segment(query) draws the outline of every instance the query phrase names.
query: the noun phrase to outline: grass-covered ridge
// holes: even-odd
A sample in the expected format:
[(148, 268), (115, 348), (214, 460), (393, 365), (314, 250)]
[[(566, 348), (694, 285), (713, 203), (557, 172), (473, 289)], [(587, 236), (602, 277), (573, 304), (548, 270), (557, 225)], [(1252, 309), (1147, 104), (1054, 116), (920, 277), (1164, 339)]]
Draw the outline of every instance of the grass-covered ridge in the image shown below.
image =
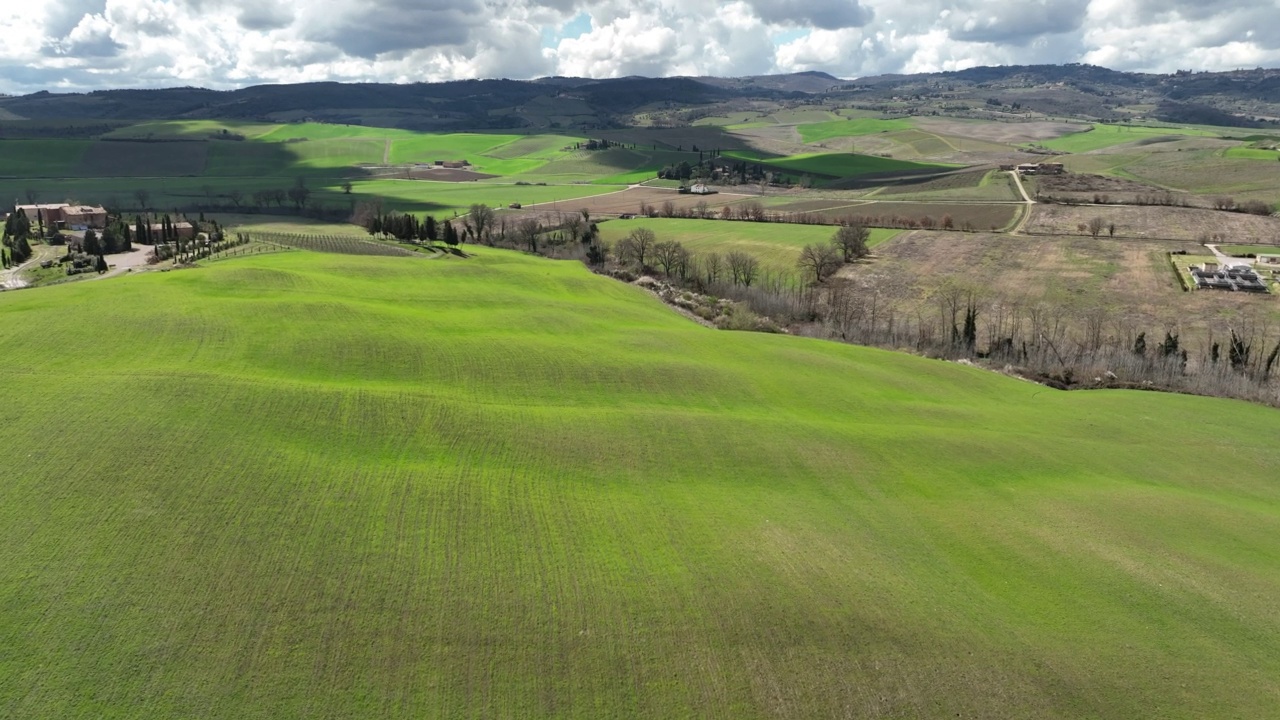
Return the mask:
[(1082, 153), (1124, 144), (1155, 140), (1159, 138), (1183, 136), (1194, 137), (1214, 137), (1218, 133), (1202, 127), (1177, 127), (1130, 125), (1112, 125), (1099, 123), (1084, 128), (1079, 132), (1040, 142), (1039, 144), (1054, 150), (1071, 153)]
[[(1267, 716), (1279, 700), (1280, 488), (1274, 481), (1280, 413), (1236, 402), (1132, 392), (1063, 393), (957, 365), (800, 338), (710, 331), (679, 318), (644, 293), (570, 265), (481, 248), (470, 261), (353, 258), (296, 253), (216, 263), (206, 268), (0, 295), (8, 459), (0, 487), (0, 705), (10, 717), (791, 717), (872, 716), (1133, 717)], [(1248, 458), (1218, 475), (1210, 458)]]

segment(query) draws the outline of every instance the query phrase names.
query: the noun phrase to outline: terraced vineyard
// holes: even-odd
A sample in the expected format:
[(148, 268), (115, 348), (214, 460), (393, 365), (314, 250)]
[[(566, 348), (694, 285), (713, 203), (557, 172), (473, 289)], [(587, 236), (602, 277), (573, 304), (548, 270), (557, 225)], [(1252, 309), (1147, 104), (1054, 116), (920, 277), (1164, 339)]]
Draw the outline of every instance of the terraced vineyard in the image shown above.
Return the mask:
[(345, 235), (315, 235), (269, 232), (248, 233), (254, 239), (289, 247), (320, 252), (341, 254), (396, 257), (415, 256), (414, 252), (401, 247), (366, 239), (355, 238)]
[[(1269, 717), (1280, 703), (1280, 484), (1280, 413), (1243, 403), (1140, 392), (1063, 392), (953, 364), (792, 337), (710, 331), (676, 316), (645, 293), (570, 265), (485, 248), (463, 263), (294, 252), (224, 261), (203, 268), (0, 294), (7, 460), (0, 489), (0, 715), (8, 717), (302, 718), (323, 717), (938, 717), (1135, 718)], [(1221, 474), (1205, 458), (1241, 458)]]

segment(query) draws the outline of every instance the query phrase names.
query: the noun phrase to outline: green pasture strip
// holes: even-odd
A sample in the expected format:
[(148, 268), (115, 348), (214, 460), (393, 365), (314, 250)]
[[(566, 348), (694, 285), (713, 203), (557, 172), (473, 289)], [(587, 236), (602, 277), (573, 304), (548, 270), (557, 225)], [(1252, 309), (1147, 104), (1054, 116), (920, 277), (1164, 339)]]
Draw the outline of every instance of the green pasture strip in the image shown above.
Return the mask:
[[(669, 218), (638, 218), (627, 220), (612, 220), (600, 224), (601, 235), (607, 242), (615, 243), (637, 228), (644, 227), (653, 231), (658, 241), (678, 241), (694, 253), (716, 252), (722, 255), (735, 251), (746, 252), (757, 257), (761, 263), (775, 273), (798, 274), (795, 264), (804, 245), (829, 242), (837, 230), (835, 226)], [(873, 247), (899, 234), (898, 230), (872, 229), (868, 245)]]
[[(741, 126), (747, 124), (752, 123), (762, 117), (762, 113), (755, 111), (741, 111), (715, 116), (701, 118), (693, 122), (693, 126), (719, 126), (723, 127), (732, 126)], [(773, 123), (762, 123), (760, 124), (767, 125)]]
[(1040, 142), (1036, 144), (1055, 150), (1071, 153), (1082, 153), (1155, 137), (1180, 135), (1185, 136), (1212, 137), (1220, 134), (1203, 128), (1183, 127), (1160, 127), (1096, 124), (1091, 129)]
[(233, 134), (242, 136), (248, 140), (257, 140), (284, 127), (279, 124), (221, 120), (197, 120), (195, 121), (153, 121), (140, 123), (116, 129), (102, 136), (111, 139), (184, 139), (197, 140)]
[(835, 178), (843, 178), (885, 172), (940, 170), (959, 166), (913, 162), (853, 153), (816, 153), (766, 158), (759, 153), (731, 151), (723, 153), (727, 157), (735, 157), (792, 173), (820, 175)]
[(1224, 150), (1223, 155), (1228, 158), (1235, 159), (1260, 160), (1274, 162), (1280, 161), (1280, 152), (1272, 149), (1241, 147), (1234, 147)]
[(776, 111), (763, 118), (777, 124), (790, 125), (798, 125), (828, 122), (837, 122), (842, 120), (841, 116), (828, 110), (819, 108), (796, 108)]
[(354, 183), (354, 194), (363, 199), (381, 198), (389, 210), (405, 212), (427, 212), (444, 215), (465, 214), (472, 204), (482, 203), (497, 208), (503, 208), (513, 203), (525, 205), (573, 200), (614, 191), (616, 188), (592, 185), (527, 185), (476, 183), (449, 183), (401, 180), (362, 180)]
[(836, 138), (855, 137), (887, 132), (914, 129), (913, 123), (907, 119), (889, 119), (858, 118), (816, 123), (798, 126), (797, 130), (805, 143), (813, 143)]
[(1280, 244), (1275, 245), (1219, 245), (1218, 248), (1220, 252), (1230, 256), (1257, 255), (1265, 254), (1270, 255), (1280, 255)]

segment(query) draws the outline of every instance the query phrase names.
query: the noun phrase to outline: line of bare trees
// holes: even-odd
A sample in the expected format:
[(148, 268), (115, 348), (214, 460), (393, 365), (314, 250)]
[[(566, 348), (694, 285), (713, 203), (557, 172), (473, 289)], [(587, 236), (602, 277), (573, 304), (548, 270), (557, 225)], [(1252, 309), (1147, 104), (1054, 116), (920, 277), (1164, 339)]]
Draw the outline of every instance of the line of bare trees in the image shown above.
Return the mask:
[[(798, 282), (791, 274), (762, 271), (758, 260), (744, 253), (690, 253), (674, 241), (661, 241), (648, 229), (638, 229), (609, 251), (597, 268), (626, 279), (635, 276), (607, 266), (660, 271), (670, 283), (738, 302), (796, 334), (912, 352), (950, 360), (965, 360), (1063, 388), (1138, 388), (1237, 398), (1280, 406), (1280, 327), (1242, 316), (1225, 330), (1189, 347), (1177, 325), (1144, 329), (1118, 309), (1103, 307), (1075, 308), (994, 295), (956, 279), (919, 296), (903, 290), (897, 278), (866, 280), (824, 276), (820, 282)], [(828, 268), (845, 259), (858, 257), (862, 228), (844, 227), (828, 245), (805, 248), (798, 263), (808, 280), (818, 280), (818, 265)]]
[(947, 212), (936, 218), (929, 215), (916, 217), (893, 214), (884, 215), (852, 214), (837, 215), (818, 211), (801, 211), (789, 212), (771, 211), (758, 201), (752, 201), (712, 208), (707, 201), (700, 201), (692, 207), (680, 207), (673, 201), (666, 201), (657, 206), (645, 201), (641, 201), (638, 206), (638, 215), (642, 217), (659, 218), (678, 218), (811, 225), (856, 225), (896, 229), (936, 229), (975, 232), (980, 230), (972, 221), (966, 220), (958, 222)]
[(693, 253), (676, 240), (662, 240), (650, 229), (638, 228), (609, 248), (585, 211), (549, 225), (527, 218), (506, 226), (481, 211), (466, 232), (479, 234), (489, 244), (512, 247), (552, 257), (579, 259), (597, 271), (630, 281), (642, 274), (660, 274), (673, 285), (738, 303), (795, 334), (899, 350), (950, 360), (964, 360), (1062, 388), (1136, 388), (1236, 398), (1280, 406), (1280, 328), (1252, 317), (1239, 317), (1225, 329), (1191, 346), (1184, 341), (1180, 327), (1143, 328), (1120, 309), (1101, 307), (1077, 308), (998, 295), (955, 279), (920, 295), (893, 277), (839, 277), (830, 269), (865, 256), (866, 228), (855, 224), (840, 227), (830, 243), (805, 247), (797, 264), (802, 276), (767, 268), (755, 257), (742, 251)]

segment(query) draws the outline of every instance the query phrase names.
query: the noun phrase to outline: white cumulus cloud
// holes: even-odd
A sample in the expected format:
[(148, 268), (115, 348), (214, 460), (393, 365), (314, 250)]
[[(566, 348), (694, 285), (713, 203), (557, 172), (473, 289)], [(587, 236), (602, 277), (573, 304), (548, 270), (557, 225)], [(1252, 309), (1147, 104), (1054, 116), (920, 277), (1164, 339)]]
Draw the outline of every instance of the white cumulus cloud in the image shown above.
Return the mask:
[[(258, 83), (326, 80), (408, 82), (484, 77), (528, 78), (552, 74), (600, 77), (635, 75), (743, 75), (812, 70), (853, 78), (877, 73), (952, 70), (987, 64), (1088, 62), (1125, 70), (1224, 69), (1280, 64), (1280, 0), (1025, 0), (915, 0), (627, 0), (85, 0), (0, 0), (0, 92), (189, 85), (226, 88)], [(560, 37), (560, 28), (583, 16), (590, 26), (575, 37)]]

